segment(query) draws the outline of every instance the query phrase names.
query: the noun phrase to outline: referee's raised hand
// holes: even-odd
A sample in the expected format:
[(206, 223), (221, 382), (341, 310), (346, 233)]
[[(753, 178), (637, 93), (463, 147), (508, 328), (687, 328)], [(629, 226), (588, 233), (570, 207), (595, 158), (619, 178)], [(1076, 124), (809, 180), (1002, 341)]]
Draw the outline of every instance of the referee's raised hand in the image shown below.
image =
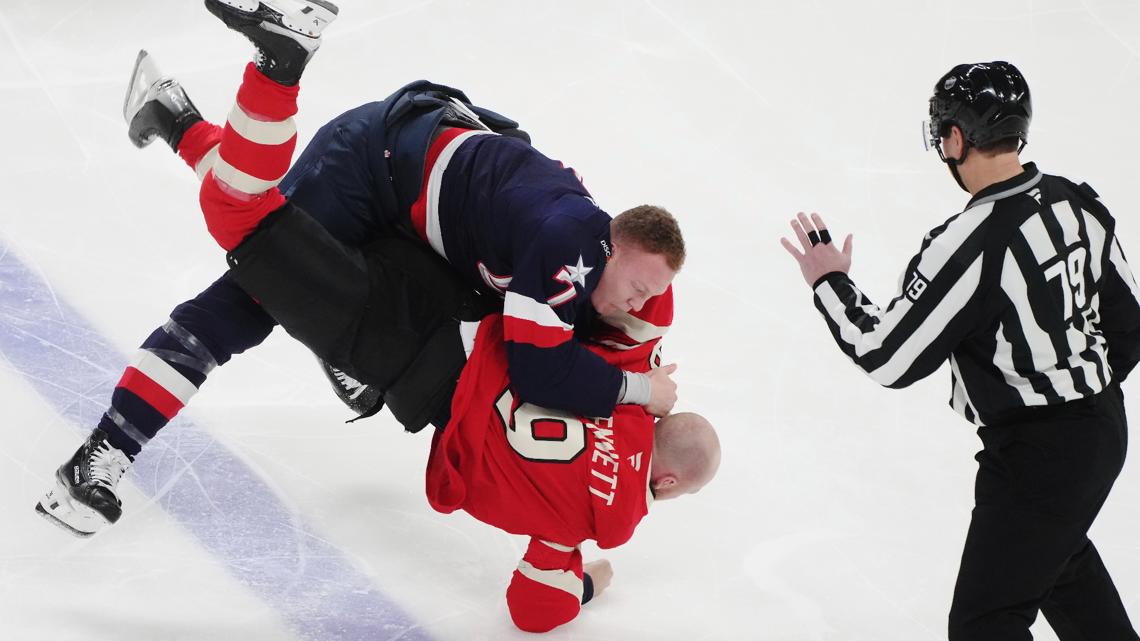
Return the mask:
[(837, 249), (833, 243), (829, 232), (820, 216), (813, 212), (810, 217), (799, 211), (796, 218), (791, 220), (791, 226), (803, 249), (802, 253), (787, 237), (781, 237), (781, 243), (799, 264), (803, 277), (809, 286), (814, 286), (818, 280), (828, 273), (835, 272), (847, 273), (851, 267), (852, 245), (852, 235), (847, 235), (842, 250)]

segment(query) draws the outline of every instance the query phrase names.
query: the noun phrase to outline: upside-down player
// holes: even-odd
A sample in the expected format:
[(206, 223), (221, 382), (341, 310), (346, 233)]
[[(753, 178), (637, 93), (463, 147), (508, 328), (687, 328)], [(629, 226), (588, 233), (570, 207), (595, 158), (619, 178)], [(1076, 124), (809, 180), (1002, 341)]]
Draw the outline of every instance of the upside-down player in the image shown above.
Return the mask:
[[(493, 314), (482, 321), (474, 350), (464, 370), (452, 404), (452, 420), (443, 431), (436, 434), (428, 467), (427, 490), (430, 504), (442, 513), (462, 509), (478, 519), (509, 532), (532, 537), (506, 593), (513, 622), (524, 631), (545, 632), (576, 617), (580, 606), (601, 592), (609, 582), (610, 568), (603, 560), (583, 566), (579, 545), (590, 539), (605, 549), (626, 543), (652, 502), (698, 491), (717, 473), (721, 450), (714, 428), (697, 414), (672, 414), (656, 422), (641, 406), (619, 405), (610, 418), (586, 418), (518, 402), (511, 391), (500, 317)], [(623, 346), (603, 336), (589, 347), (612, 364), (633, 371), (647, 371), (654, 363), (658, 341), (672, 318), (672, 296), (663, 296), (619, 324)]]

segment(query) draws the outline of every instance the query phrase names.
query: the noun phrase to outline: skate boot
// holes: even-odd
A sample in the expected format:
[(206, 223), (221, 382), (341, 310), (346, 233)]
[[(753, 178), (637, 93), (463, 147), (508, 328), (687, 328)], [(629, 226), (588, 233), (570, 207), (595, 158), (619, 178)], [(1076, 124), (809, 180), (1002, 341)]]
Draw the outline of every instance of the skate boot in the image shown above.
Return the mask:
[(306, 64), (321, 44), (321, 32), (338, 16), (338, 7), (325, 0), (205, 0), (206, 8), (232, 29), (246, 36), (256, 47), (255, 65), (260, 72), (277, 83), (288, 86), (297, 85)]
[(323, 360), (318, 359), (322, 369), (340, 400), (361, 418), (371, 416), (378, 412), (383, 406), (382, 391), (375, 386), (360, 382)]
[(199, 112), (178, 82), (172, 78), (162, 76), (153, 60), (143, 49), (138, 55), (131, 77), (123, 109), (123, 115), (129, 127), (128, 134), (131, 141), (136, 147), (142, 148), (148, 145), (156, 138), (163, 138), (177, 153), (178, 145), (183, 135), (190, 127), (203, 119)]
[(58, 469), (56, 475), (56, 487), (49, 491), (36, 506), (36, 511), (57, 525), (81, 538), (91, 536), (107, 525), (115, 523), (121, 516), (121, 502), (117, 496), (116, 489), (120, 478), (133, 462), (131, 457), (110, 445), (104, 432), (96, 428), (70, 460)]

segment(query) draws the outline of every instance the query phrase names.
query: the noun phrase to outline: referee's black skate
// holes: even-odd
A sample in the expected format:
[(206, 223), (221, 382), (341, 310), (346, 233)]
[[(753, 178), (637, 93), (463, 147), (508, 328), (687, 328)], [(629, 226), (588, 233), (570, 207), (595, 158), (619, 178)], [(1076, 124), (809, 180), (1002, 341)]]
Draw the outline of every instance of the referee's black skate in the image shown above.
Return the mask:
[(261, 73), (278, 83), (289, 86), (296, 85), (307, 63), (321, 44), (321, 33), (337, 16), (339, 9), (326, 0), (210, 0), (205, 0), (206, 8), (232, 29), (246, 36), (256, 47), (255, 65)]
[(128, 136), (135, 147), (144, 148), (157, 138), (162, 138), (176, 151), (183, 135), (191, 126), (203, 119), (183, 88), (175, 79), (162, 76), (152, 58), (145, 50), (140, 50), (129, 82), (127, 94), (124, 101), (123, 114), (128, 126)]
[(119, 480), (132, 463), (133, 458), (109, 444), (105, 432), (96, 428), (70, 459), (56, 471), (56, 486), (45, 495), (36, 506), (36, 511), (53, 523), (77, 536), (89, 537), (107, 525), (115, 523), (121, 516), (121, 502), (116, 493)]

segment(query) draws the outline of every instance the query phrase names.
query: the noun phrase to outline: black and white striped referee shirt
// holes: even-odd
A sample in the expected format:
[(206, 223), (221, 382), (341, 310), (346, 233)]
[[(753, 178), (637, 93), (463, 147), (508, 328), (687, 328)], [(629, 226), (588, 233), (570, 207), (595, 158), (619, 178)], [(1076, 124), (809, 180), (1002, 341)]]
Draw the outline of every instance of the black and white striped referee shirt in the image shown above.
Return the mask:
[(903, 274), (899, 293), (885, 309), (873, 305), (845, 273), (830, 273), (815, 284), (815, 301), (842, 350), (875, 380), (886, 387), (904, 387), (932, 373), (949, 357), (952, 371), (952, 407), (978, 426), (1008, 421), (1026, 407), (1058, 404), (1094, 395), (1114, 381), (1120, 382), (1140, 359), (1140, 291), (1114, 233), (1115, 221), (1090, 186), (1040, 173), (1030, 162), (1020, 175), (982, 190), (971, 199), (966, 209), (929, 233)]

